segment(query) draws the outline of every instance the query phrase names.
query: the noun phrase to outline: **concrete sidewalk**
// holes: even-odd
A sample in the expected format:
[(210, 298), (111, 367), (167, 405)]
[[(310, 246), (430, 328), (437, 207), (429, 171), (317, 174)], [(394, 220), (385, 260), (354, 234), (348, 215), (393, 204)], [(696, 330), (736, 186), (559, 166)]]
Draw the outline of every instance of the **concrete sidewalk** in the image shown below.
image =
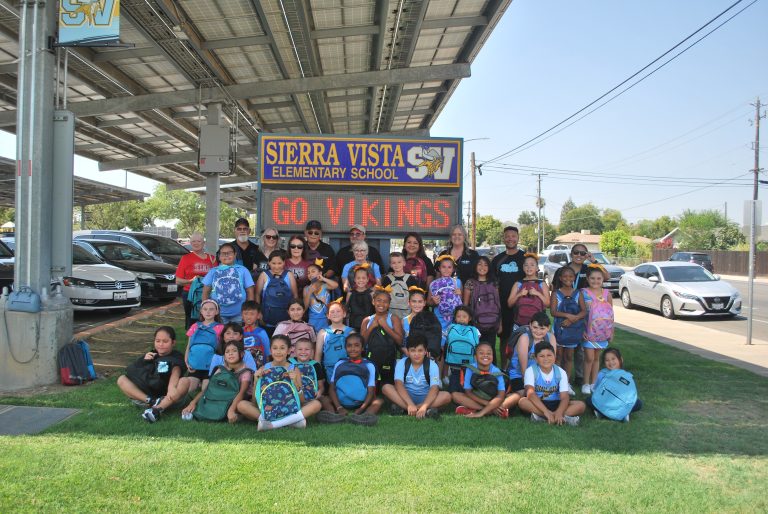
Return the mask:
[(657, 314), (634, 310), (629, 310), (615, 304), (615, 320), (617, 327), (696, 354), (709, 359), (734, 365), (768, 378), (768, 341), (753, 339), (751, 346), (745, 345), (746, 337), (721, 331), (705, 326), (697, 326), (693, 323), (683, 323), (673, 320), (669, 320)]

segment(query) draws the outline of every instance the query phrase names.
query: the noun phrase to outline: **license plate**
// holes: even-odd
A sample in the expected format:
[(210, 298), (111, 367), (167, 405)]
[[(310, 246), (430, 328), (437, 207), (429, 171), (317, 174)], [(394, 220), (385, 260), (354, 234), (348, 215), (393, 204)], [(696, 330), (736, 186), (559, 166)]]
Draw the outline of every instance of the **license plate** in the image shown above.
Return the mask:
[(716, 310), (722, 309), (724, 306), (724, 304), (722, 303), (712, 303), (712, 308)]
[(176, 292), (177, 290), (177, 285), (175, 284), (170, 284), (172, 285), (168, 285), (167, 288), (168, 292)]
[(128, 296), (128, 292), (114, 292), (113, 295), (113, 301), (123, 301), (127, 300)]

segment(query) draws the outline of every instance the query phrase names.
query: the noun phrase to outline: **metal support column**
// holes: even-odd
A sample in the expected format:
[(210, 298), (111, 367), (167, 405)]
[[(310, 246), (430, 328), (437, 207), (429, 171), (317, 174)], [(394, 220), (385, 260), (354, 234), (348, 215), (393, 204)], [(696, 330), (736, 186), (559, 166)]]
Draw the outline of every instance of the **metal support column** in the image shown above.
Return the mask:
[[(206, 176), (206, 197), (205, 201), (206, 205), (206, 251), (210, 253), (214, 253), (218, 247), (218, 242), (220, 219), (220, 176), (217, 174), (211, 174)], [(207, 107), (207, 125), (219, 125), (221, 122), (221, 104), (209, 104)]]
[(72, 230), (74, 155), (75, 116), (72, 112), (57, 109), (54, 113), (53, 148), (53, 174), (52, 178), (53, 190), (51, 209), (52, 216), (51, 223), (52, 232), (51, 243), (52, 248), (51, 259), (51, 273), (59, 282), (62, 277), (71, 275), (72, 261)]

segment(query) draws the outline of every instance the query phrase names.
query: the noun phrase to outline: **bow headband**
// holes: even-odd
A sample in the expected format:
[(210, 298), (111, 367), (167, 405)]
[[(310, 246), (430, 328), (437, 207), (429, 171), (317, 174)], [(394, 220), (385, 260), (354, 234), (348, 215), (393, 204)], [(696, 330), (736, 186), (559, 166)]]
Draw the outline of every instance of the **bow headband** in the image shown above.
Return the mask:
[(450, 260), (454, 265), (456, 264), (455, 260), (451, 255), (445, 254), (438, 257), (435, 262), (438, 263), (444, 260), (450, 259)]
[(539, 258), (539, 257), (536, 252), (528, 252), (524, 254), (524, 258), (531, 257), (533, 257), (537, 262)]
[(354, 272), (355, 272), (361, 269), (368, 270), (370, 266), (371, 265), (367, 262), (365, 262), (365, 263), (354, 266), (353, 271)]
[(412, 293), (415, 292), (419, 292), (423, 294), (426, 294), (426, 290), (425, 290), (418, 286), (414, 285), (413, 285), (408, 288), (408, 291)]
[(317, 258), (314, 260), (314, 264), (322, 269), (324, 261), (325, 260), (321, 258)]
[(390, 285), (385, 286), (375, 285), (374, 288), (377, 291), (382, 291), (387, 293), (391, 293), (392, 291), (392, 289)]

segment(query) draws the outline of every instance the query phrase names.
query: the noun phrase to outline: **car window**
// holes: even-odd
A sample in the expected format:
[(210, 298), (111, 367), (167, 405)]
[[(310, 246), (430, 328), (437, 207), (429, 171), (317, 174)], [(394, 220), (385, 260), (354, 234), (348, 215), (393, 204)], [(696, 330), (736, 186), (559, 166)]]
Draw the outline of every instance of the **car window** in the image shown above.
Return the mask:
[(681, 256), (680, 253), (675, 253), (668, 259), (671, 261), (677, 261), (681, 260)]
[(138, 241), (152, 252), (157, 254), (178, 255), (183, 255), (188, 253), (181, 245), (169, 239), (165, 238), (139, 235), (135, 235), (134, 238), (138, 240)]
[(648, 266), (647, 275), (648, 278), (655, 276), (655, 277), (660, 278), (661, 278), (658, 268), (654, 266)]
[(100, 264), (104, 263), (102, 261), (81, 247), (73, 244), (72, 254), (73, 260), (73, 264), (76, 265)]
[(594, 261), (600, 264), (612, 264), (602, 252), (593, 252), (592, 254)]
[(138, 249), (122, 243), (103, 242), (99, 242), (95, 243), (92, 243), (105, 258), (109, 260), (119, 260), (142, 261), (153, 260), (147, 255)]
[(648, 265), (642, 265), (635, 268), (634, 272), (636, 276), (643, 278), (647, 278)]
[(0, 244), (0, 258), (12, 258), (13, 254), (8, 247), (4, 244)]
[(661, 270), (666, 281), (675, 282), (708, 282), (716, 280), (713, 274), (704, 268), (699, 266), (682, 266), (678, 267), (666, 267)]
[(692, 258), (697, 261), (703, 261), (707, 262), (711, 260), (710, 256), (707, 254), (702, 254), (696, 253), (698, 254), (692, 254)]

